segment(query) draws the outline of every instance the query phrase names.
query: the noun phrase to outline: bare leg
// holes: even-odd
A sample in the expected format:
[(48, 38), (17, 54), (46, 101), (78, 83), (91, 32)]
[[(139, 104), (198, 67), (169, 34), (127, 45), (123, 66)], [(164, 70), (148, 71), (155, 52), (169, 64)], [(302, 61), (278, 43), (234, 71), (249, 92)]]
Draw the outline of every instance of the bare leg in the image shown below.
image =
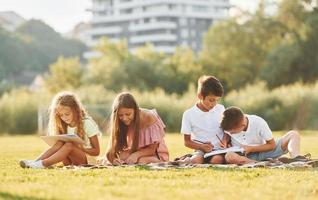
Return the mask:
[(190, 159), (190, 163), (193, 164), (200, 164), (204, 163), (204, 159), (203, 156), (199, 155), (193, 155)]
[(62, 161), (64, 166), (67, 166), (72, 164), (72, 161), (68, 158), (66, 158), (66, 159)]
[(119, 156), (121, 160), (126, 160), (130, 155), (129, 151), (124, 151), (120, 153)]
[(290, 155), (292, 159), (293, 158), (299, 155), (300, 155), (300, 136), (298, 132), (293, 130), (291, 131), (290, 131), (283, 136), (282, 137), (281, 148), (285, 151), (287, 149)]
[(40, 155), (36, 160), (36, 161), (41, 160), (43, 160), (50, 157), (51, 156), (55, 153), (63, 146), (64, 142), (60, 141), (57, 141), (54, 145)]
[(143, 156), (145, 157), (140, 157), (137, 163), (140, 164), (142, 164), (155, 163), (162, 162), (155, 156)]
[(225, 154), (225, 159), (227, 163), (232, 164), (239, 164), (239, 165), (251, 163), (255, 163), (257, 161), (248, 158), (244, 156), (241, 156), (236, 153), (232, 152), (229, 152)]
[(210, 159), (209, 163), (212, 164), (224, 164), (225, 162), (225, 158), (224, 154), (220, 154), (222, 155), (215, 155)]
[(72, 143), (67, 142), (55, 153), (51, 156), (50, 157), (43, 160), (43, 164), (45, 167), (50, 166), (59, 162), (64, 161), (65, 161), (67, 158), (73, 162), (71, 163), (77, 165), (82, 164), (87, 164), (87, 160), (86, 155), (82, 150), (77, 147)]

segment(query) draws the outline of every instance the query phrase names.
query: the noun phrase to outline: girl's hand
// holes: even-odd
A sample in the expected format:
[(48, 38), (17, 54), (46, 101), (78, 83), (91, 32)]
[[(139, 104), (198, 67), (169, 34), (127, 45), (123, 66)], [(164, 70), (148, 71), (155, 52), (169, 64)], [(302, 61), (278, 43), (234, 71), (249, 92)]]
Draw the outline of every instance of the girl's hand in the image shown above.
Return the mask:
[(129, 155), (129, 157), (124, 161), (128, 164), (136, 164), (138, 160), (139, 157), (138, 156), (136, 153), (133, 153)]

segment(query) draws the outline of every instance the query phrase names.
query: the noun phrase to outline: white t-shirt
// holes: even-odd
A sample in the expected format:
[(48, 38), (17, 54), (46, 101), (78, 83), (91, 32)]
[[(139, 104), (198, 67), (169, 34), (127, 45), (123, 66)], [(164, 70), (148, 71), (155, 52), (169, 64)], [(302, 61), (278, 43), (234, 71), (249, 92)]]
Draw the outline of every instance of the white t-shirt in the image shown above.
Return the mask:
[(243, 131), (239, 133), (233, 134), (231, 134), (231, 139), (233, 147), (234, 146), (240, 146), (240, 143), (245, 145), (249, 145), (253, 146), (265, 144), (266, 142), (267, 141), (273, 139), (272, 132), (269, 127), (266, 121), (262, 118), (258, 116), (254, 115), (246, 115), (248, 114), (244, 115), (247, 117), (248, 121), (248, 126), (246, 131)]
[[(86, 148), (92, 148), (89, 138), (94, 136), (97, 135), (99, 140), (101, 136), (101, 133), (96, 123), (90, 118), (85, 118), (83, 122), (84, 122), (83, 127), (84, 131), (86, 134), (84, 136), (85, 145), (83, 146)], [(76, 134), (75, 131), (76, 131), (76, 127), (72, 127), (68, 126), (67, 129), (67, 134)]]
[(203, 142), (211, 142), (216, 150), (220, 148), (220, 142), (216, 135), (221, 139), (223, 138), (223, 132), (220, 127), (220, 123), (222, 118), (223, 111), (225, 110), (224, 105), (218, 104), (207, 112), (201, 110), (195, 105), (189, 109), (184, 112), (182, 120), (181, 134), (191, 135), (191, 140), (197, 140)]

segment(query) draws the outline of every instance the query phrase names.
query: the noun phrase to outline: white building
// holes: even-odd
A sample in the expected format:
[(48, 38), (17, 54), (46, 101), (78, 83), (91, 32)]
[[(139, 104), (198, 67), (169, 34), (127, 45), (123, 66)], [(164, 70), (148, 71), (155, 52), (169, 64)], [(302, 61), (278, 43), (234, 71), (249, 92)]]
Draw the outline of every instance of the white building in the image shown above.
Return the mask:
[[(87, 45), (92, 46), (96, 45), (101, 37), (106, 36), (111, 40), (115, 41), (123, 38), (127, 39), (129, 49), (132, 50), (147, 43), (151, 43), (157, 51), (162, 51), (166, 53), (172, 53), (177, 46), (187, 46), (191, 48), (195, 51), (201, 50), (203, 36), (213, 22), (217, 20), (227, 19), (230, 6), (229, 0), (93, 0), (93, 6), (90, 10), (93, 15), (91, 23), (91, 30), (89, 31), (90, 39)], [(90, 57), (89, 52), (85, 57)]]
[(63, 35), (64, 36), (67, 38), (70, 38), (79, 40), (85, 43), (90, 40), (90, 34), (89, 36), (88, 32), (90, 29), (91, 28), (89, 23), (84, 22), (80, 22), (69, 32)]

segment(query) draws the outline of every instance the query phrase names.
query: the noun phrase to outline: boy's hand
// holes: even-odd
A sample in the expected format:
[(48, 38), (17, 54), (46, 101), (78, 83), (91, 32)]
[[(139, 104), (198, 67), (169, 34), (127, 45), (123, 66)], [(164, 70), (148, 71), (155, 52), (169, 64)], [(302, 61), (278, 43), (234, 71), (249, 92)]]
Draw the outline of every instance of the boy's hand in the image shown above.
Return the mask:
[(212, 151), (214, 146), (209, 142), (205, 142), (207, 143), (201, 144), (201, 150), (206, 153), (207, 152), (211, 152)]
[(248, 154), (253, 152), (252, 149), (253, 151), (253, 147), (252, 146), (242, 145), (240, 146), (245, 149), (244, 150), (245, 155), (249, 155)]
[(220, 145), (220, 147), (225, 148), (229, 147), (228, 146), (228, 143), (225, 141), (223, 141), (219, 143)]

